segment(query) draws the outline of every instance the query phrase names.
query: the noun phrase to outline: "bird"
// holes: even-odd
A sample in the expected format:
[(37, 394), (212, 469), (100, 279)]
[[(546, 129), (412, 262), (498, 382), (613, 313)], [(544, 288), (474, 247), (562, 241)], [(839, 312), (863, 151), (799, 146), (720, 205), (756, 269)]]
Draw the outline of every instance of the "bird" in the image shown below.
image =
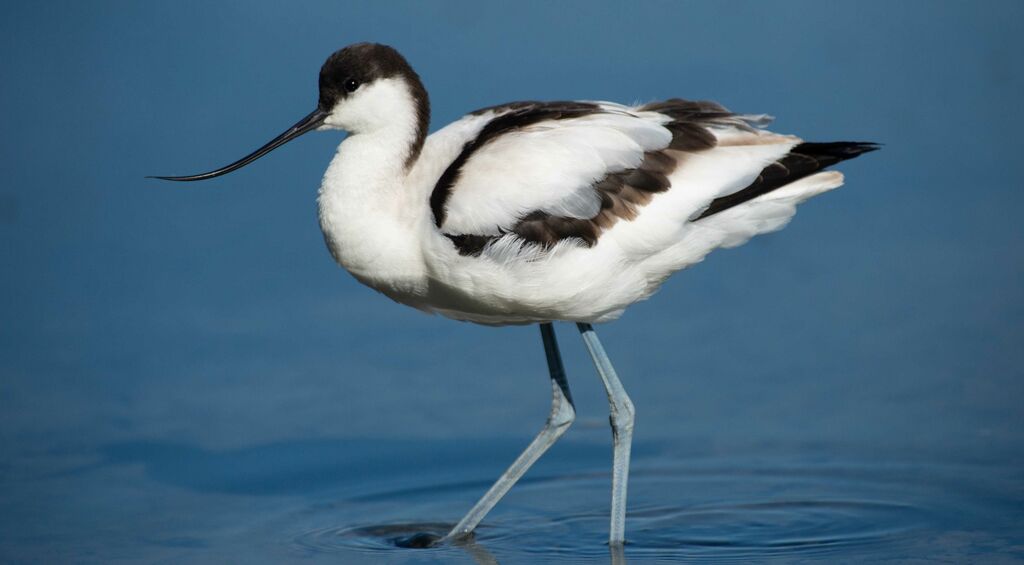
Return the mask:
[(825, 168), (880, 148), (871, 142), (811, 142), (768, 130), (769, 115), (733, 113), (715, 102), (673, 99), (633, 105), (602, 101), (518, 101), (479, 109), (430, 134), (429, 95), (419, 75), (395, 48), (377, 43), (356, 43), (332, 53), (319, 70), (319, 101), (312, 112), (254, 152), (224, 167), (197, 175), (149, 177), (172, 181), (201, 181), (231, 173), (312, 130), (342, 130), (347, 132), (327, 168), (318, 192), (318, 218), (329, 253), (358, 281), (401, 304), (449, 318), (489, 326), (539, 324), (552, 390), (551, 411), (541, 431), (491, 488), (447, 534), (430, 539), (430, 544), (464, 541), (531, 465), (566, 432), (575, 419), (575, 408), (553, 326), (555, 322), (575, 323), (608, 395), (613, 444), (609, 546), (621, 548), (625, 541), (627, 487), (635, 410), (593, 326), (617, 319), (627, 307), (650, 297), (671, 274), (695, 264), (715, 249), (734, 247), (787, 224), (801, 202), (842, 185), (843, 174)]

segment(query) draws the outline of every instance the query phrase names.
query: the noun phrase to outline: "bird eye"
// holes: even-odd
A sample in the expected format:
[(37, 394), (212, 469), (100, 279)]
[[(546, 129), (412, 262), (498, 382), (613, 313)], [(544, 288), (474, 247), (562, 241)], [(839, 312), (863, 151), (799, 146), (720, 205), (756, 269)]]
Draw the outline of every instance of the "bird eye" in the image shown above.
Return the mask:
[(347, 92), (353, 92), (359, 88), (360, 84), (357, 80), (353, 79), (347, 79), (344, 84), (344, 87)]

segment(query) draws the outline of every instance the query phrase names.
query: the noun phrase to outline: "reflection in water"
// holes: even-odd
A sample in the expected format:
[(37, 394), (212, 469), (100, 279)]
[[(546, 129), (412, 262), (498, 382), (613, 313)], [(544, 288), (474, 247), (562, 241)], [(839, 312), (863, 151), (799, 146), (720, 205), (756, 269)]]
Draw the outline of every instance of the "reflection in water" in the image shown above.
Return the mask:
[(616, 545), (614, 546), (610, 546), (609, 550), (610, 550), (611, 561), (612, 565), (624, 565), (626, 561), (624, 553), (624, 546), (620, 545)]
[[(969, 530), (1001, 494), (1019, 487), (999, 483), (993, 469), (921, 464), (810, 461), (793, 455), (768, 458), (696, 457), (673, 445), (640, 444), (631, 486), (626, 548), (607, 547), (609, 477), (606, 470), (607, 445), (569, 441), (534, 477), (527, 477), (468, 541), (434, 545), (454, 524), (444, 521), (458, 517), (487, 484), (493, 468), (470, 462), (504, 462), (519, 442), (319, 441), (272, 444), (216, 452), (177, 444), (133, 443), (108, 446), (101, 461), (67, 474), (72, 478), (140, 465), (146, 479), (197, 494), (201, 503), (214, 497), (261, 495), (275, 511), (269, 523), (249, 524), (246, 539), (275, 539), (304, 557), (379, 562), (441, 562), (508, 563), (546, 561), (616, 562), (698, 558), (713, 561), (740, 561), (770, 557), (785, 559), (840, 559), (921, 555), (922, 539), (942, 537), (942, 531)], [(962, 518), (963, 524), (949, 523), (950, 515)], [(971, 488), (964, 488), (965, 477), (971, 477)], [(182, 539), (197, 535), (184, 531)]]
[[(942, 504), (954, 504), (963, 513), (966, 502), (952, 500), (946, 490), (961, 475), (959, 469), (951, 475), (910, 467), (881, 469), (855, 465), (770, 465), (739, 461), (700, 461), (683, 467), (667, 458), (639, 465), (633, 477), (626, 548), (607, 547), (607, 510), (594, 501), (606, 501), (609, 477), (605, 473), (555, 475), (524, 482), (508, 502), (469, 539), (456, 544), (432, 545), (453, 527), (451, 523), (422, 522), (346, 527), (328, 526), (307, 530), (292, 539), (293, 545), (316, 553), (392, 555), (400, 563), (402, 552), (424, 552), (416, 555), (444, 562), (464, 553), (477, 563), (563, 561), (627, 563), (627, 555), (639, 561), (696, 558), (714, 561), (740, 561), (759, 558), (818, 559), (901, 555), (934, 526)], [(457, 516), (464, 503), (480, 489), (477, 481), (457, 485), (449, 484), (442, 490), (404, 488), (357, 496), (332, 506), (328, 512), (305, 513), (305, 521), (323, 524), (350, 524), (367, 516)], [(412, 553), (404, 558), (420, 561)]]
[(147, 562), (192, 551), (210, 555), (206, 562), (407, 563), (646, 563), (696, 559), (713, 562), (936, 559), (975, 554), (1020, 558), (1015, 530), (1024, 518), (1021, 477), (1015, 468), (976, 463), (896, 462), (893, 457), (825, 458), (826, 449), (772, 448), (770, 455), (695, 454), (689, 445), (639, 443), (631, 486), (626, 548), (607, 546), (609, 487), (607, 443), (569, 440), (509, 494), (468, 541), (433, 546), (489, 484), (491, 477), (521, 445), (519, 441), (295, 441), (221, 450), (172, 443), (140, 442), (109, 445), (95, 459), (74, 458), (80, 465), (58, 473), (26, 475), (19, 481), (35, 481), (123, 506), (123, 530), (112, 533), (84, 532), (74, 541), (80, 552), (101, 552), (112, 537), (129, 540), (125, 550)]
[[(473, 535), (448, 543), (437, 543), (454, 527), (455, 523), (406, 523), (359, 527), (346, 530), (326, 530), (308, 533), (295, 540), (296, 544), (319, 551), (336, 552), (345, 547), (386, 551), (390, 547), (404, 549), (429, 550), (447, 553), (453, 549), (462, 551), (478, 565), (499, 565), (499, 561), (493, 553)], [(609, 547), (609, 554), (612, 565), (623, 565), (627, 563), (623, 546)], [(524, 539), (522, 543), (531, 543)]]
[(463, 552), (472, 558), (474, 562), (483, 565), (500, 563), (491, 552), (476, 541), (475, 536), (471, 536), (449, 543), (438, 543), (456, 524), (449, 523), (423, 522), (425, 523), (403, 523), (366, 526), (344, 529), (332, 528), (305, 533), (295, 540), (297, 545), (314, 550), (332, 553), (350, 549), (372, 551), (386, 551), (391, 549), (420, 550), (447, 553), (455, 549)]
[(461, 540), (456, 545), (465, 550), (468, 555), (473, 559), (476, 564), (481, 565), (496, 565), (500, 562), (488, 550), (471, 538), (467, 539)]

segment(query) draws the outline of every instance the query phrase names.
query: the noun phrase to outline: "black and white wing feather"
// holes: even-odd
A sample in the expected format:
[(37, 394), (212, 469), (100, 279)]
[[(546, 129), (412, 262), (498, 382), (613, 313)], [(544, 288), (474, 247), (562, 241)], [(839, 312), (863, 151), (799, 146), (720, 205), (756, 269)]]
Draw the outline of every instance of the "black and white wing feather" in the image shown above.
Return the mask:
[(478, 255), (488, 246), (502, 239), (549, 248), (565, 240), (592, 247), (617, 222), (634, 220), (658, 193), (685, 191), (675, 209), (676, 222), (697, 221), (755, 198), (837, 162), (874, 149), (875, 145), (855, 143), (801, 144), (799, 138), (774, 134), (756, 128), (769, 120), (764, 116), (735, 115), (715, 103), (672, 100), (633, 107), (604, 102), (524, 102), (480, 110), (468, 119), (484, 120), (447, 166), (431, 192), (430, 203), (435, 224), (464, 255)]

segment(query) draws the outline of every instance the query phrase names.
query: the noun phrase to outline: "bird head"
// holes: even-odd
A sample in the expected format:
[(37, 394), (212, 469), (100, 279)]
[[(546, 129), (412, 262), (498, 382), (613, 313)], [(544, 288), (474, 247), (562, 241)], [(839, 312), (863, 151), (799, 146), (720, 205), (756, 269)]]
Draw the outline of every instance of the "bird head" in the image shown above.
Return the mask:
[(284, 132), (252, 153), (226, 166), (202, 174), (183, 176), (157, 176), (149, 178), (177, 181), (193, 181), (210, 179), (232, 172), (260, 158), (276, 148), (313, 130), (339, 129), (355, 134), (372, 132), (388, 127), (398, 127), (412, 130), (416, 143), (422, 145), (429, 118), (429, 100), (418, 76), (401, 54), (390, 46), (372, 43), (357, 43), (334, 52), (322, 66), (319, 75), (319, 97), (316, 109)]

